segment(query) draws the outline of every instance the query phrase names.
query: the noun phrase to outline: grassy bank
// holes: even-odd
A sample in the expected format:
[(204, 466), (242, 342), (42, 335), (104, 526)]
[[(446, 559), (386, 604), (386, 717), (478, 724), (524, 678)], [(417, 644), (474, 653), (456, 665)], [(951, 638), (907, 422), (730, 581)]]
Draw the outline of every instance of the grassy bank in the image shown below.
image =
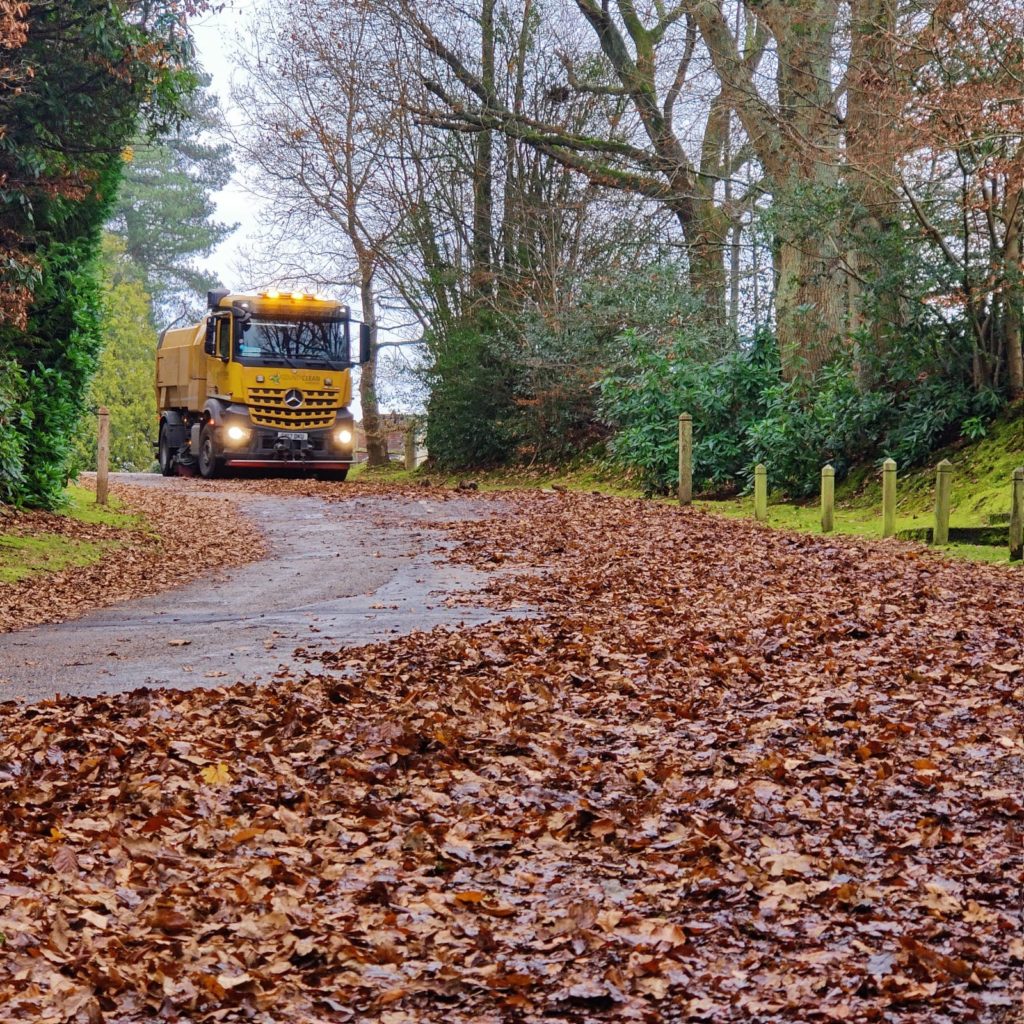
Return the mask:
[[(936, 452), (929, 465), (900, 474), (897, 490), (897, 531), (925, 528), (933, 525), (935, 466), (944, 458), (953, 464), (951, 527), (983, 527), (1002, 520), (1009, 514), (1012, 471), (1024, 463), (1024, 411), (1018, 408), (991, 424), (987, 436), (971, 444), (960, 444)], [(868, 537), (881, 537), (881, 475), (878, 467), (862, 467), (836, 488), (835, 532)], [(787, 502), (776, 496), (769, 506), (769, 525), (811, 532), (820, 532), (820, 511), (817, 498), (803, 503)], [(953, 543), (942, 549), (947, 554), (992, 562), (1008, 562), (1008, 547)], [(729, 501), (697, 501), (698, 507), (729, 516), (753, 518), (753, 498), (747, 495)]]
[[(953, 464), (951, 526), (956, 527), (984, 526), (1009, 512), (1011, 474), (1014, 468), (1024, 464), (1024, 407), (1017, 407), (990, 425), (987, 436), (971, 444), (958, 444), (935, 453), (930, 465), (901, 473), (897, 490), (897, 530), (919, 529), (933, 525), (935, 465), (945, 457)], [(409, 472), (396, 462), (380, 469), (368, 470), (363, 464), (353, 468), (350, 478), (409, 484), (424, 480), (453, 487), (463, 480), (474, 480), (481, 491), (560, 487), (572, 490), (593, 491), (624, 497), (643, 497), (642, 488), (624, 472), (583, 460), (563, 467), (517, 467), (459, 474), (443, 473), (424, 467)], [(881, 482), (879, 468), (865, 465), (850, 475), (836, 489), (835, 533), (865, 537), (881, 537)], [(774, 494), (769, 509), (769, 526), (820, 533), (820, 512), (817, 499), (794, 503)], [(1008, 548), (968, 544), (951, 544), (941, 549), (945, 554), (996, 563), (1008, 561)], [(733, 499), (696, 501), (696, 506), (706, 511), (731, 517), (753, 518), (753, 499), (747, 495)]]
[(0, 583), (15, 583), (40, 574), (61, 571), (68, 568), (87, 566), (99, 561), (107, 552), (118, 547), (116, 540), (88, 536), (89, 527), (140, 528), (140, 517), (122, 511), (118, 499), (111, 498), (109, 507), (96, 506), (94, 493), (78, 486), (71, 486), (66, 490), (67, 506), (61, 514), (6, 511), (0, 522)]

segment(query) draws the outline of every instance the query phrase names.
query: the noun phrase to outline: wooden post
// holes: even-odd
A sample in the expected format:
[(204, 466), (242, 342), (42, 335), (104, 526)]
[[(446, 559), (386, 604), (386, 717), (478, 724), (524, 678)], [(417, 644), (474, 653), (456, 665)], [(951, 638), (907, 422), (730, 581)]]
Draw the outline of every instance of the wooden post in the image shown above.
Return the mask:
[(933, 545), (947, 545), (949, 540), (949, 527), (951, 492), (952, 465), (949, 461), (944, 459), (936, 466), (935, 523), (933, 537)]
[(821, 469), (821, 529), (823, 533), (831, 533), (834, 528), (834, 493), (835, 471), (831, 465), (827, 465)]
[(1013, 472), (1012, 481), (1011, 514), (1009, 533), (1010, 561), (1019, 561), (1024, 559), (1024, 468), (1017, 467)]
[(882, 538), (888, 538), (894, 536), (896, 532), (896, 506), (897, 464), (893, 459), (889, 458), (883, 462), (882, 473), (882, 509), (883, 515)]
[(678, 498), (680, 505), (688, 505), (692, 503), (692, 414), (684, 413), (679, 416), (678, 431)]
[(755, 519), (760, 522), (766, 522), (768, 517), (767, 506), (767, 468), (760, 463), (755, 466), (754, 477), (754, 509)]
[(109, 444), (109, 410), (105, 407), (100, 407), (98, 411), (97, 469), (96, 486), (96, 504), (106, 505), (108, 496)]
[(416, 467), (416, 429), (415, 424), (410, 424), (406, 430), (404, 440), (404, 458), (406, 470), (414, 470)]

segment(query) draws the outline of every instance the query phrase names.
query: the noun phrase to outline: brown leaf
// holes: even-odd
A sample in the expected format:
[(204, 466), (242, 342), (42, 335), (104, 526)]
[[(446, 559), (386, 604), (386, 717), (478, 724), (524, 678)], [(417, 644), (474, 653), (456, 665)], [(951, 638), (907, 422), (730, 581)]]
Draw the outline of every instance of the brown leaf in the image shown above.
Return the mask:
[(73, 849), (66, 845), (62, 845), (58, 847), (53, 856), (52, 861), (54, 867), (57, 872), (63, 874), (71, 874), (76, 873), (79, 869), (78, 859)]
[(161, 931), (174, 935), (190, 930), (193, 923), (183, 914), (175, 909), (163, 907), (157, 909), (149, 921), (150, 926)]

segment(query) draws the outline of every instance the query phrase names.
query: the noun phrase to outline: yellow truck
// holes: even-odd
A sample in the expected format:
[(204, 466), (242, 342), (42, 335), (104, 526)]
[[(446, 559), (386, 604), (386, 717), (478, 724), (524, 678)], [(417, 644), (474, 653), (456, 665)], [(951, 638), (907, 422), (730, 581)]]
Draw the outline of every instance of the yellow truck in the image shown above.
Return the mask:
[[(156, 384), (159, 431), (156, 446), (160, 471), (166, 476), (197, 471), (209, 479), (229, 468), (262, 470), (289, 469), (343, 481), (354, 456), (355, 428), (351, 411), (351, 367), (370, 360), (369, 326), (353, 321), (346, 305), (305, 293), (268, 291), (250, 295), (218, 290), (207, 293), (208, 316), (198, 324), (162, 332), (157, 345)], [(357, 359), (353, 359), (352, 347), (358, 341)]]

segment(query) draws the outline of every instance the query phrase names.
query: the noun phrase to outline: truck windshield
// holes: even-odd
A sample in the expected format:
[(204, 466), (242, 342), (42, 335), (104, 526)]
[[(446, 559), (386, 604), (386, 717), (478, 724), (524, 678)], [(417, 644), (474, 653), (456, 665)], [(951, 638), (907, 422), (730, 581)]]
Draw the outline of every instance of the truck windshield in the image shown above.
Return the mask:
[(236, 358), (241, 362), (251, 364), (301, 364), (305, 366), (324, 364), (329, 366), (348, 365), (350, 359), (344, 320), (271, 320), (254, 318), (243, 327), (242, 335), (236, 344)]

